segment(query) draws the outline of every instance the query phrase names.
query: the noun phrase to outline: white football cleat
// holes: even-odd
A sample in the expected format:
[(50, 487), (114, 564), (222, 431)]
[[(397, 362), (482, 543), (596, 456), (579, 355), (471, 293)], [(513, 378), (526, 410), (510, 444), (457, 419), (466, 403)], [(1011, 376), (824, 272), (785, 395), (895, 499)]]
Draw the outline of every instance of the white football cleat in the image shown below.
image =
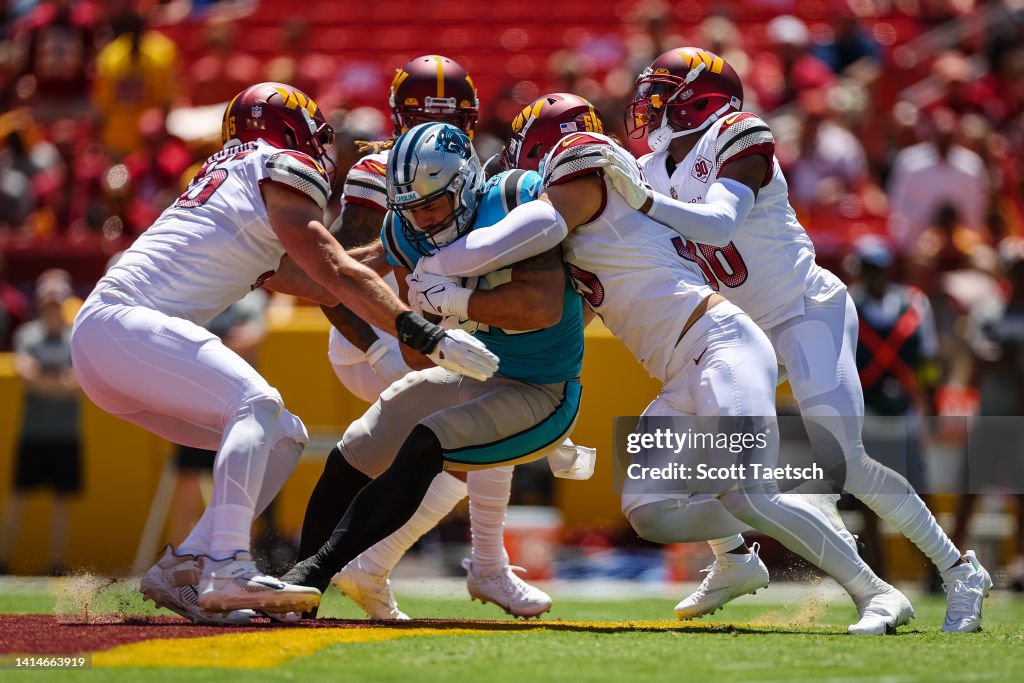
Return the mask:
[(981, 626), (983, 599), (987, 598), (993, 582), (988, 572), (978, 561), (973, 550), (968, 550), (964, 555), (969, 561), (964, 564), (955, 566), (942, 574), (944, 582), (943, 587), (947, 594), (947, 610), (942, 628), (943, 632), (954, 632), (963, 633), (979, 631)]
[(363, 565), (358, 556), (333, 577), (332, 582), (337, 588), (359, 606), (373, 620), (396, 620), (401, 621), (410, 620), (410, 617), (398, 609), (391, 587), (389, 575), (371, 572)]
[(753, 543), (749, 554), (727, 553), (717, 557), (714, 563), (703, 570), (707, 575), (696, 591), (677, 604), (673, 610), (678, 620), (687, 620), (714, 613), (735, 598), (748, 594), (753, 594), (769, 585), (769, 571), (759, 557), (759, 543)]
[(912, 605), (902, 593), (890, 585), (881, 582), (881, 587), (878, 592), (862, 600), (856, 602), (860, 618), (858, 622), (848, 627), (848, 633), (852, 635), (880, 635), (893, 634), (898, 626), (907, 624), (915, 615)]
[(246, 625), (250, 623), (250, 616), (241, 612), (231, 612), (227, 614), (207, 611), (199, 607), (197, 586), (201, 575), (200, 563), (195, 555), (175, 555), (172, 545), (167, 544), (164, 554), (154, 566), (150, 568), (140, 581), (140, 590), (145, 600), (152, 601), (155, 605), (169, 610), (197, 624), (212, 625)]
[(490, 602), (497, 605), (510, 615), (523, 618), (537, 617), (551, 609), (552, 601), (548, 594), (524, 581), (513, 572), (525, 572), (522, 567), (506, 565), (493, 574), (477, 574), (471, 558), (464, 558), (461, 565), (467, 572), (467, 589), (472, 599), (477, 599), (484, 603)]
[(319, 605), (321, 593), (315, 588), (287, 583), (258, 571), (249, 552), (240, 551), (232, 558), (220, 561), (204, 558), (204, 570), (200, 581), (199, 606), (209, 611), (226, 612), (237, 610), (251, 609), (276, 614), (291, 612), (301, 613), (311, 610)]

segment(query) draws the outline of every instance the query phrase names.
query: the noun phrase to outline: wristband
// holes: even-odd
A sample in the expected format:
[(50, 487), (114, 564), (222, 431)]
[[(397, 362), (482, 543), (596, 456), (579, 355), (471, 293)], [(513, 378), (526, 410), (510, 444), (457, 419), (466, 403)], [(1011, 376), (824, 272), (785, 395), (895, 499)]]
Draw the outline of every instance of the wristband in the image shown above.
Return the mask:
[(440, 341), (445, 335), (445, 331), (439, 326), (428, 321), (421, 316), (411, 311), (405, 311), (396, 316), (396, 335), (400, 342), (425, 355), (432, 353)]

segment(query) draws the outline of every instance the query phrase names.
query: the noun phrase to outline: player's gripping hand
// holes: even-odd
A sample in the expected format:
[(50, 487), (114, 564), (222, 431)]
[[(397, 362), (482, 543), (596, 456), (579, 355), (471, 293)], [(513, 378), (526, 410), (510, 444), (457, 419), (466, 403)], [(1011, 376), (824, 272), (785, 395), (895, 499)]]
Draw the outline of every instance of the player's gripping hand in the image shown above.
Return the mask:
[(457, 281), (445, 276), (416, 272), (405, 277), (409, 287), (408, 294), (410, 306), (423, 312), (430, 313), (444, 318), (455, 316), (459, 319), (469, 319), (468, 306), (473, 290), (461, 287)]
[(604, 159), (599, 163), (610, 180), (614, 188), (626, 201), (633, 208), (640, 211), (646, 212), (653, 203), (653, 189), (641, 178), (636, 175), (636, 168), (630, 168), (627, 161), (613, 153), (610, 148), (604, 148), (600, 150)]
[(446, 369), (484, 382), (498, 370), (499, 358), (489, 351), (484, 344), (463, 329), (451, 329), (446, 331), (434, 350), (427, 355), (433, 362)]
[(426, 320), (414, 312), (407, 311), (400, 314), (396, 320), (396, 331), (400, 342), (425, 355), (439, 366), (456, 373), (482, 381), (486, 380), (498, 370), (499, 358), (489, 351), (484, 344), (462, 329), (444, 330), (439, 326)]

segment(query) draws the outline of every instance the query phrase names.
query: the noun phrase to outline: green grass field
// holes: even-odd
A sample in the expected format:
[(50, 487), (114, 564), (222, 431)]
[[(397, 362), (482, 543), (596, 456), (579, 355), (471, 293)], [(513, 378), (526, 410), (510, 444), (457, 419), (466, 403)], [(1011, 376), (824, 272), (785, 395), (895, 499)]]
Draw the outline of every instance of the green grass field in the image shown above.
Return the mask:
[[(499, 619), (506, 629), (454, 624), (473, 633), (423, 635), (376, 642), (339, 642), (271, 668), (242, 670), (218, 668), (146, 667), (97, 668), (87, 672), (1, 672), (0, 680), (65, 680), (78, 675), (89, 681), (220, 681), (242, 678), (255, 681), (486, 681), (490, 683), (536, 681), (760, 681), (898, 681), (1024, 681), (1024, 600), (996, 592), (986, 604), (985, 632), (967, 635), (940, 634), (945, 600), (918, 595), (914, 600), (918, 618), (896, 636), (877, 638), (846, 637), (845, 628), (854, 615), (853, 607), (836, 600), (829, 604), (811, 598), (785, 605), (758, 600), (739, 601), (710, 620), (677, 627), (664, 621), (671, 616), (672, 600), (643, 598), (609, 601), (556, 600), (553, 612), (545, 621), (554, 622), (557, 630), (526, 630), (491, 607), (459, 599), (400, 598), (402, 608), (418, 617), (444, 619)], [(66, 613), (71, 603), (64, 592), (58, 595), (21, 589), (0, 594), (0, 613)], [(132, 591), (113, 589), (91, 607), (95, 610), (153, 614)], [(332, 590), (320, 613), (329, 617), (358, 617), (356, 610)], [(610, 621), (649, 622), (648, 630), (630, 630), (565, 622)], [(271, 632), (282, 643), (319, 629), (295, 628)]]

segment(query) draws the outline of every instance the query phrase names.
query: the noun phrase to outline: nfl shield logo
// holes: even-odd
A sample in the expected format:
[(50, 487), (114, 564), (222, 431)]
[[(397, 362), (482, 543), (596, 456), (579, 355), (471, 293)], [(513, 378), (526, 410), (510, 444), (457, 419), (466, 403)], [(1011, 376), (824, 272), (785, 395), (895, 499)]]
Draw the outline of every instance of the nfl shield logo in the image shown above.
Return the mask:
[(251, 114), (252, 118), (261, 118), (262, 114), (262, 105), (255, 105), (251, 107)]
[(691, 172), (692, 176), (702, 182), (707, 181), (713, 169), (713, 163), (702, 156), (698, 155)]

